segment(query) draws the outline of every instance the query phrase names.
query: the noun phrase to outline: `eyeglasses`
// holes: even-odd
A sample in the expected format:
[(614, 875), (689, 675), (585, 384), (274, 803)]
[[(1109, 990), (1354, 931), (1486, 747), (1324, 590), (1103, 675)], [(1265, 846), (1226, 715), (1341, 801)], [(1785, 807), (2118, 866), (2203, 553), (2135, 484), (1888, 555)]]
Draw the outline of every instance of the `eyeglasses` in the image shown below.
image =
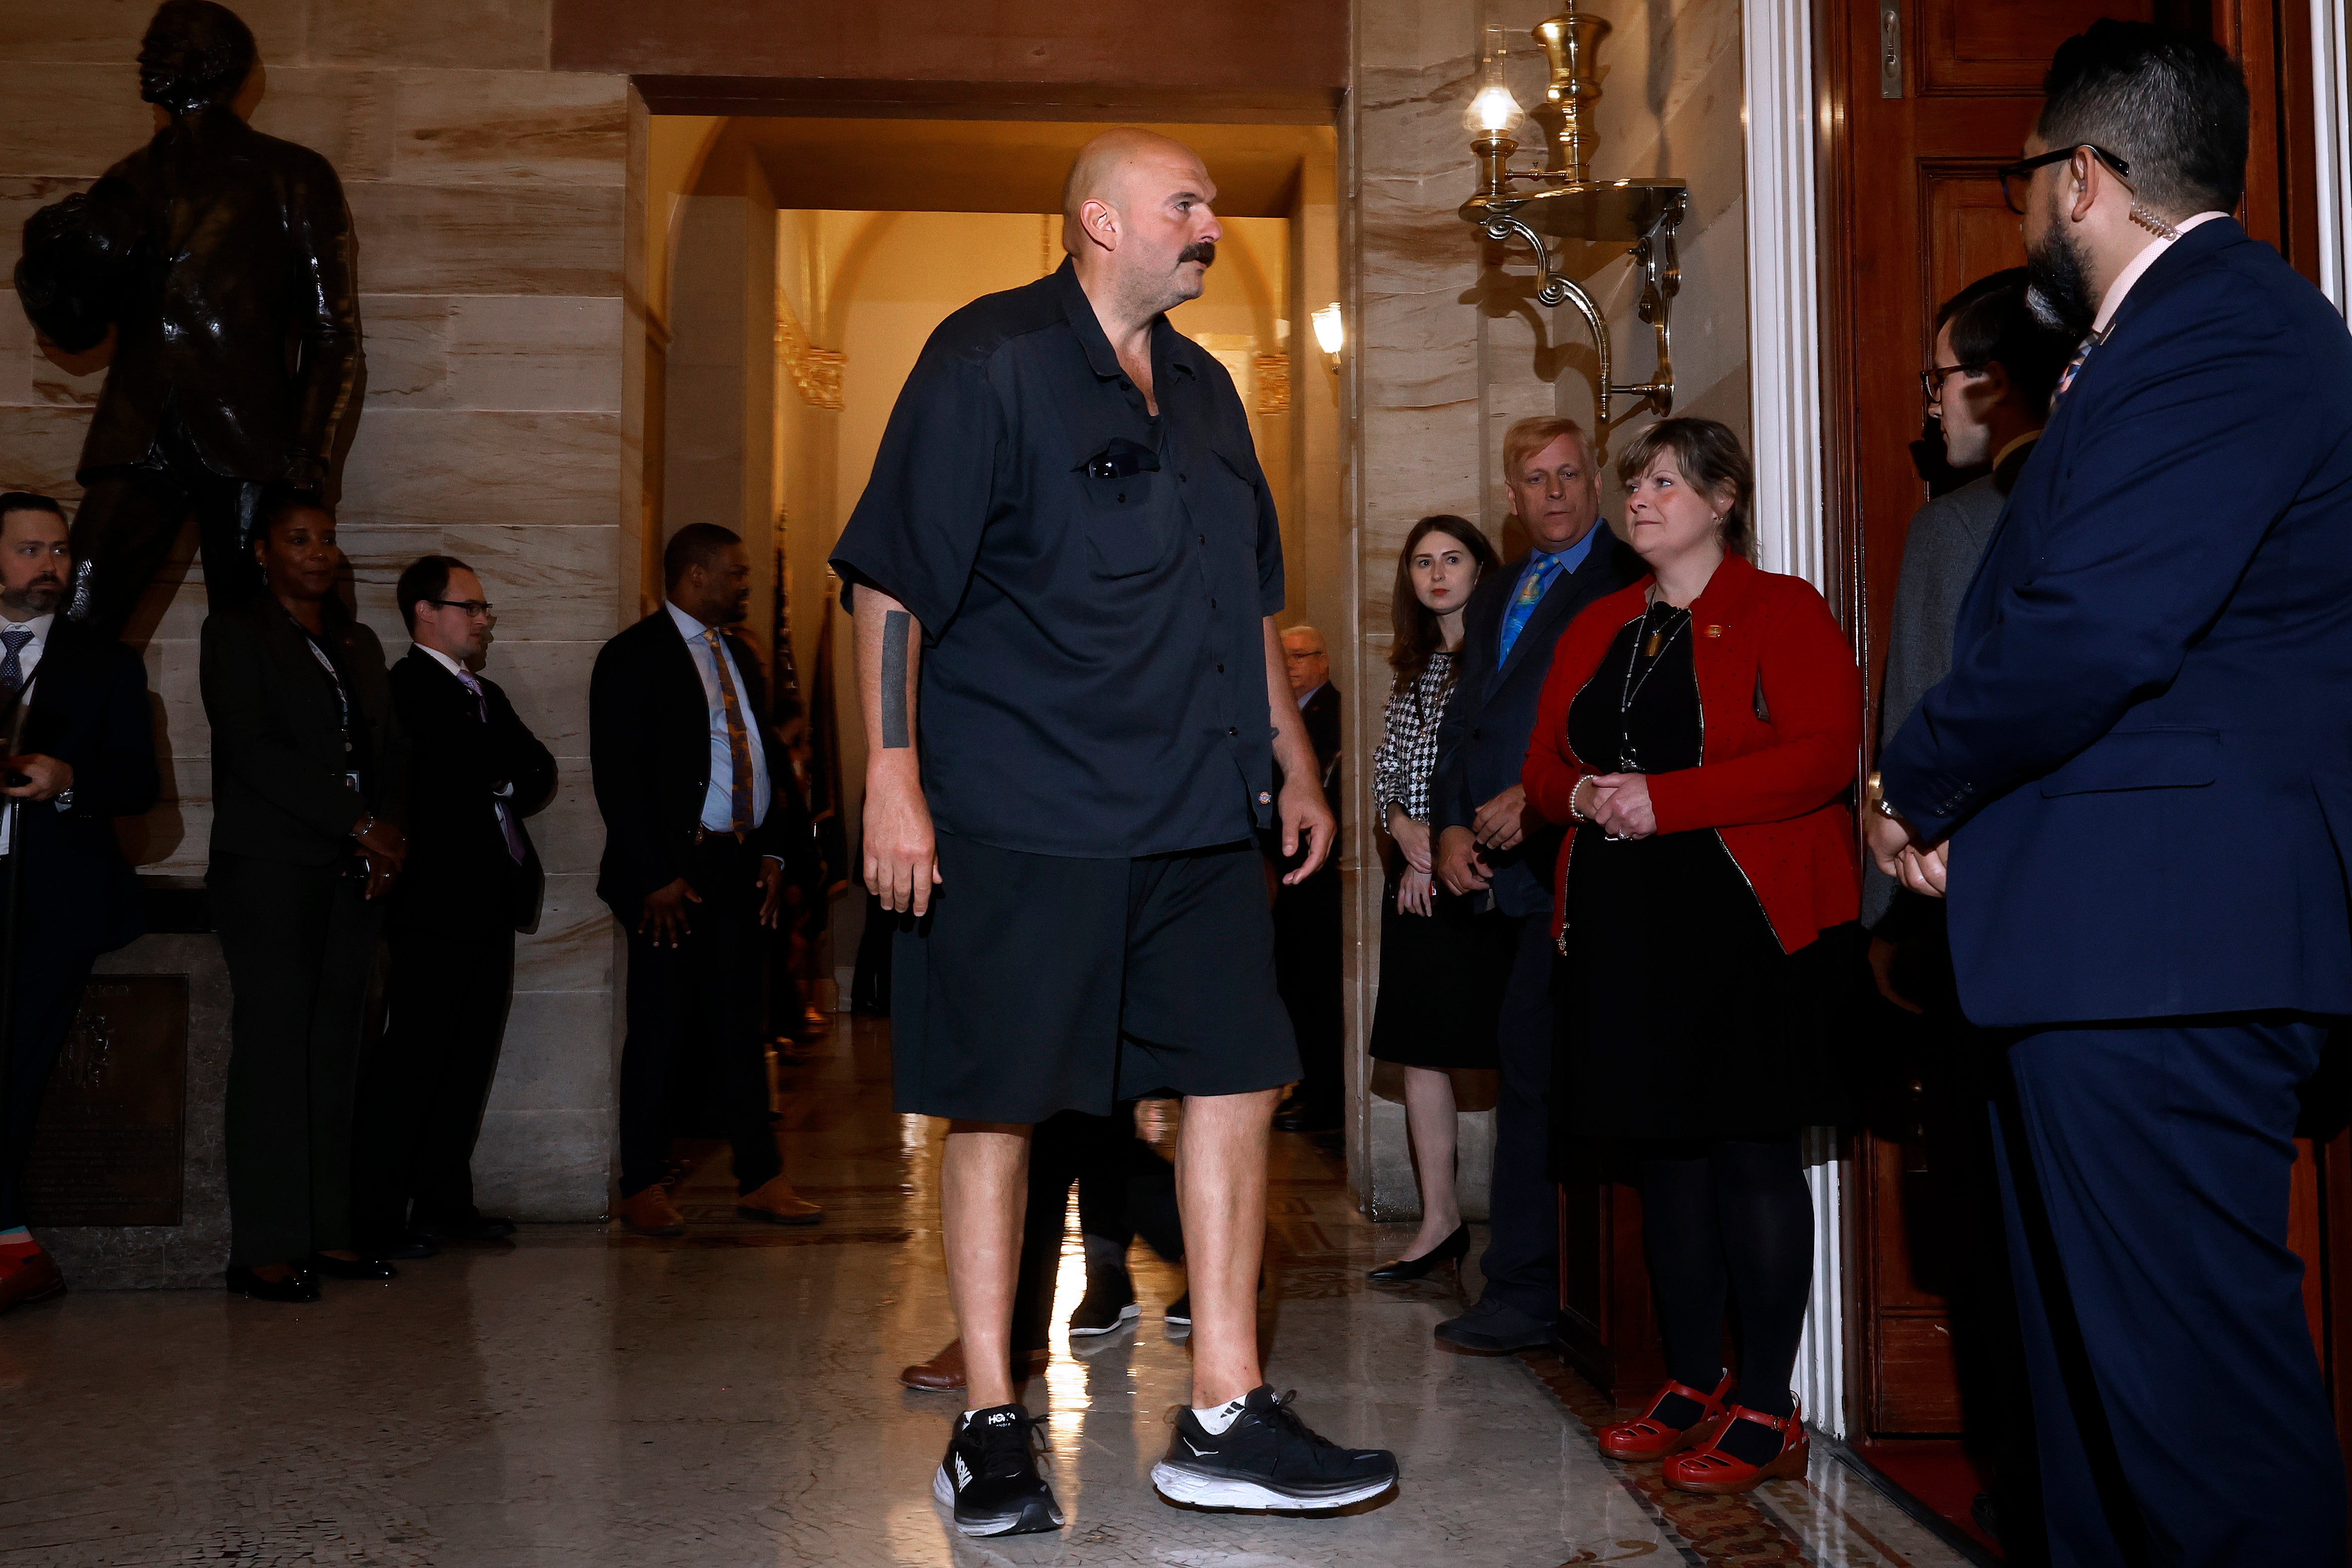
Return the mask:
[(479, 600), (451, 601), (437, 599), (429, 599), (423, 601), (437, 607), (459, 610), (470, 617), (488, 617), (494, 607), (490, 602)]
[(2068, 160), (2079, 150), (2088, 150), (2109, 167), (2119, 178), (2127, 181), (2131, 166), (2126, 161), (2094, 144), (2085, 142), (2004, 165), (1995, 172), (2000, 182), (2004, 203), (2012, 214), (2023, 216), (2026, 210), (2024, 203), (2033, 173), (2042, 167)]
[(1932, 366), (1918, 373), (1924, 399), (1930, 405), (1939, 402), (1941, 384), (1946, 378), (1954, 374), (1973, 374), (1981, 373), (1990, 362), (1977, 362), (1948, 365)]

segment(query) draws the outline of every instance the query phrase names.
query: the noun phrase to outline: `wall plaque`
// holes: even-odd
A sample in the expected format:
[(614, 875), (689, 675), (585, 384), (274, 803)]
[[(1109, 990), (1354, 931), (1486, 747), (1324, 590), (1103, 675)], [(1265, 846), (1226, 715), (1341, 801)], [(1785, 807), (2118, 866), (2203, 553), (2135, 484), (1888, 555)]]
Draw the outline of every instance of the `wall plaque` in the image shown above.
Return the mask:
[(186, 976), (98, 974), (90, 978), (43, 1104), (24, 1187), (28, 1216), (36, 1226), (178, 1226), (183, 1218), (183, 1163), (189, 1002)]

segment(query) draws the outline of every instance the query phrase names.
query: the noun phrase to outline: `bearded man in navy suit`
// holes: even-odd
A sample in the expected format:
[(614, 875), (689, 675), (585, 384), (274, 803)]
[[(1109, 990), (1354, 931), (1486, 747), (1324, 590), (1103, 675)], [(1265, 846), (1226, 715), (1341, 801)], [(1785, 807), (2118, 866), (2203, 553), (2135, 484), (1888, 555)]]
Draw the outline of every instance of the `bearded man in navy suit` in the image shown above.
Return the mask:
[(2134, 1563), (2294, 1568), (2345, 1560), (2345, 1478), (2286, 1232), (2298, 1090), (2315, 1073), (2331, 1022), (2352, 1013), (2352, 937), (2345, 847), (2352, 844), (2352, 338), (2315, 289), (2234, 222), (2248, 148), (2248, 93), (2237, 68), (2213, 43), (2105, 20), (2060, 47), (2026, 158), (2003, 172), (2042, 307), (2083, 342), (1960, 612), (1951, 669), (1886, 747), (1870, 833), (1877, 862), (1918, 892), (1947, 896), (1958, 997), (1972, 1022), (2011, 1033), (2005, 1191), (2056, 1568)]

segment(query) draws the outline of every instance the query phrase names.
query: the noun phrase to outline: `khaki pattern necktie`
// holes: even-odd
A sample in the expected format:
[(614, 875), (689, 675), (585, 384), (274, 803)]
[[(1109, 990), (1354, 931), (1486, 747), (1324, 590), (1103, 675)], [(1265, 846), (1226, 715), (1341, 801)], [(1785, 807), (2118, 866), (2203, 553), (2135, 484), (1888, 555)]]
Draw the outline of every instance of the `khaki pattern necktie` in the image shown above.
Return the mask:
[(747, 833), (754, 825), (753, 773), (748, 738), (719, 632), (713, 627), (704, 633), (711, 652), (727, 724), (731, 761), (731, 829), (738, 834)]

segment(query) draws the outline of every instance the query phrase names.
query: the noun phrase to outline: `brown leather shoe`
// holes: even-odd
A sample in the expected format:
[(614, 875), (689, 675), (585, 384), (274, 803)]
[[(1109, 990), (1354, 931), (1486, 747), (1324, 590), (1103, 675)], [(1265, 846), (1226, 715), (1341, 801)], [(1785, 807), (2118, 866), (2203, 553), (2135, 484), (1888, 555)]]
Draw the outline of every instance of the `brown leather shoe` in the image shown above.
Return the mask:
[(656, 1183), (634, 1194), (623, 1198), (617, 1207), (617, 1215), (627, 1229), (637, 1234), (660, 1237), (677, 1237), (686, 1234), (686, 1223), (663, 1186)]
[(801, 1226), (816, 1224), (824, 1217), (821, 1206), (800, 1198), (781, 1173), (750, 1193), (739, 1196), (736, 1211), (739, 1217), (782, 1226)]
[(60, 1294), (67, 1289), (65, 1279), (52, 1258), (44, 1251), (36, 1251), (14, 1267), (0, 1271), (0, 1312)]
[[(932, 1391), (958, 1391), (967, 1386), (967, 1376), (961, 1339), (952, 1340), (930, 1360), (904, 1367), (898, 1379), (906, 1387)], [(1039, 1349), (1017, 1358), (1016, 1374), (1024, 1378), (1043, 1374), (1050, 1362), (1050, 1350)]]

